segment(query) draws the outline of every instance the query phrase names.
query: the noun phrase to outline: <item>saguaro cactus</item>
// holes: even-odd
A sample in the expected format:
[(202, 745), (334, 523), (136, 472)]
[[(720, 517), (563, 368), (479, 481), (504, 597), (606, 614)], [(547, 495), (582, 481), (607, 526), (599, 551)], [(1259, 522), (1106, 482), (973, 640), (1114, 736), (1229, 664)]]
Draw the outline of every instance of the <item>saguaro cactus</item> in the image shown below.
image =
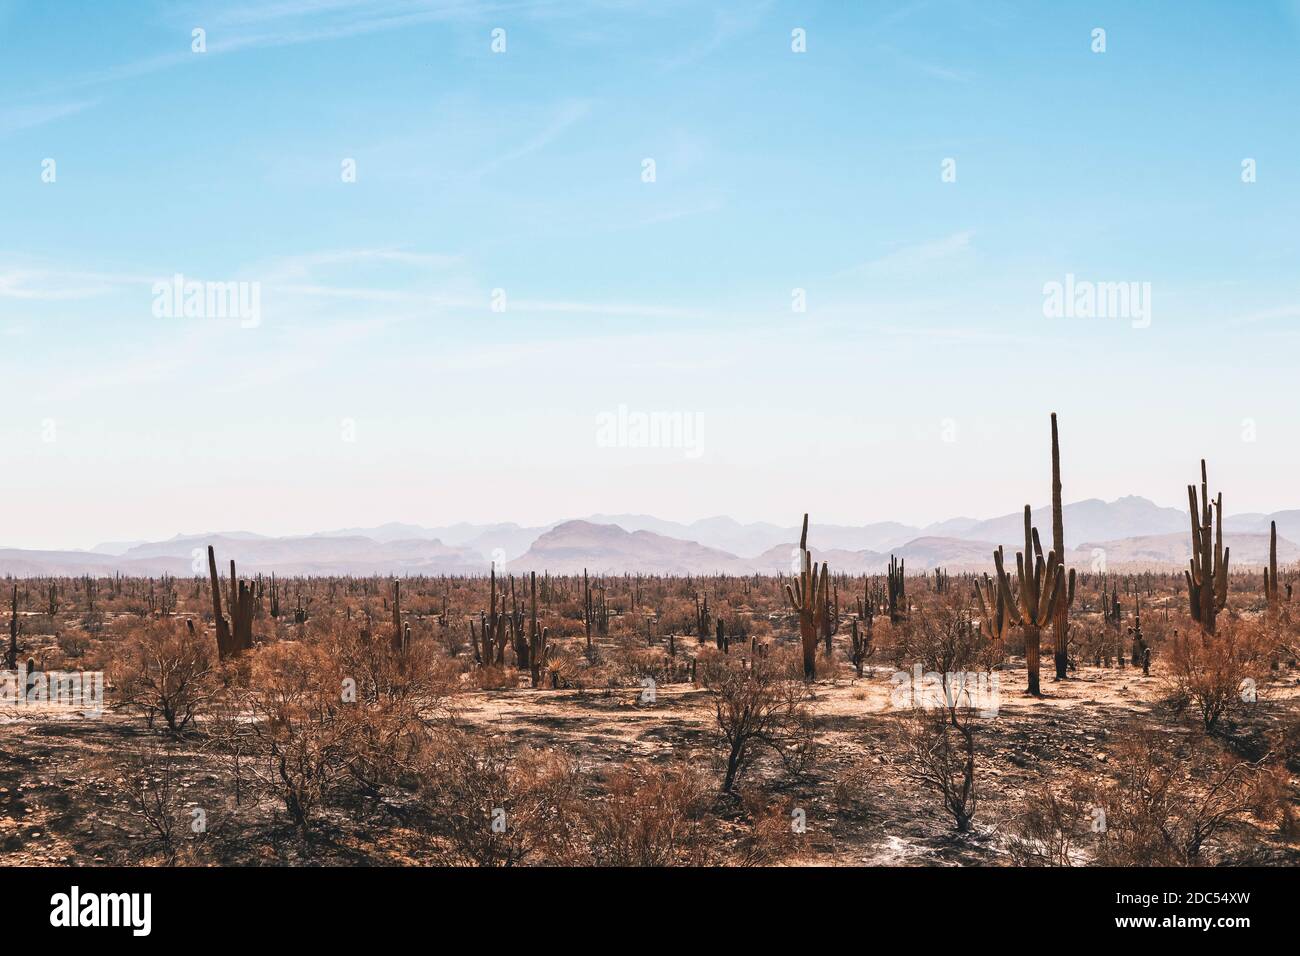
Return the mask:
[[(1201, 459), (1201, 494), (1199, 508), (1195, 486), (1189, 484), (1188, 491), (1192, 536), (1192, 555), (1189, 561), (1190, 569), (1184, 572), (1188, 584), (1191, 615), (1207, 634), (1214, 634), (1216, 615), (1226, 606), (1227, 586), (1227, 572), (1230, 549), (1224, 548), (1222, 540), (1222, 492), (1213, 503), (1209, 499), (1206, 463)], [(1211, 525), (1212, 515), (1214, 520), (1214, 537), (1211, 543)]]
[[(982, 587), (978, 579), (974, 582), (975, 591), (981, 614), (981, 631), (994, 649), (994, 655), (997, 663), (1001, 663), (1006, 639), (1013, 621), (1014, 605), (1000, 585), (985, 574)], [(999, 546), (995, 560), (995, 566), (1000, 568), (1003, 562), (1002, 553), (1003, 549)]]
[(253, 647), (252, 624), (256, 608), (256, 601), (252, 590), (248, 583), (238, 579), (233, 558), (230, 562), (231, 590), (231, 634), (233, 653), (237, 654)]
[(256, 607), (256, 598), (248, 584), (237, 579), (235, 560), (230, 560), (230, 577), (229, 594), (231, 607), (229, 623), (222, 614), (220, 588), (213, 546), (208, 546), (208, 554), (214, 616), (219, 657), (225, 659), (253, 647), (252, 622)]
[(1270, 526), (1269, 563), (1264, 573), (1264, 588), (1267, 604), (1270, 610), (1276, 609), (1279, 602), (1279, 584), (1277, 566), (1277, 539), (1276, 522), (1271, 520)]
[(851, 622), (851, 659), (858, 677), (863, 677), (864, 663), (873, 653), (872, 640), (873, 636), (869, 618), (865, 631), (860, 628), (859, 618), (855, 617)]
[(1040, 695), (1040, 648), (1042, 628), (1054, 618), (1059, 601), (1072, 601), (1075, 589), (1075, 574), (1072, 569), (1067, 576), (1054, 551), (1044, 557), (1037, 529), (1032, 527), (1031, 508), (1026, 504), (1024, 511), (1025, 548), (1023, 552), (1017, 552), (1018, 608), (1012, 598), (1009, 577), (1004, 567), (1002, 548), (993, 553), (1002, 605), (1011, 611), (1012, 620), (1023, 628), (1025, 636), (1025, 652), (1029, 694)]
[(702, 644), (709, 637), (710, 627), (710, 616), (707, 593), (701, 601), (701, 595), (697, 594), (695, 600), (695, 625), (698, 642)]
[(820, 572), (807, 547), (808, 515), (805, 513), (800, 542), (800, 571), (792, 586), (787, 583), (785, 590), (788, 602), (798, 615), (803, 654), (804, 676), (806, 680), (815, 680), (815, 663), (816, 649), (825, 611), (828, 585), (828, 572), (826, 563), (822, 562)]
[(888, 586), (888, 609), (891, 623), (897, 623), (907, 612), (907, 607), (905, 589), (905, 562), (900, 561), (891, 554), (887, 578)]
[[(498, 612), (497, 581), (495, 573), (495, 562), (490, 567), (490, 609), (486, 615), (480, 610), (480, 629), (481, 633), (475, 643), (480, 646), (480, 661), (485, 667), (504, 662), (504, 652), (506, 617)], [(471, 621), (471, 637), (473, 641), (476, 637)], [(504, 607), (504, 594), (500, 603)]]
[[(1053, 551), (1063, 566), (1065, 552), (1063, 524), (1062, 490), (1057, 420), (1056, 413), (1052, 412), (1051, 417), (1052, 444), (1051, 449), (1052, 471), (1052, 517)], [(1068, 610), (1073, 601), (1074, 590), (1071, 586), (1067, 598), (1056, 603), (1053, 616), (1055, 680), (1067, 679), (1068, 653)]]
[(217, 570), (213, 546), (208, 545), (208, 558), (214, 618), (219, 657), (225, 659), (231, 652), (231, 638), (229, 625), (222, 613), (220, 581)]
[(407, 648), (409, 641), (409, 627), (404, 634), (401, 618), (400, 591), (400, 580), (396, 578), (393, 581), (392, 610), (392, 617), (393, 633), (391, 639), (393, 653), (403, 653)]
[(585, 630), (586, 646), (589, 651), (592, 644), (592, 628), (594, 616), (592, 598), (588, 577), (587, 568), (583, 569), (583, 619)]
[(838, 589), (837, 585), (832, 584), (831, 589), (833, 593), (828, 593), (823, 596), (823, 610), (820, 631), (828, 658), (833, 652), (833, 638), (838, 628), (840, 617), (839, 612)]
[(548, 660), (548, 632), (546, 628), (539, 628), (537, 616), (537, 586), (535, 571), (530, 573), (530, 627), (528, 647), (528, 662), (532, 685), (535, 689), (541, 685), (542, 669)]
[(6, 669), (11, 670), (16, 669), (19, 653), (18, 637), (19, 629), (19, 622), (17, 610), (18, 597), (17, 592), (17, 585), (15, 584), (12, 591), (11, 612), (9, 628), (10, 638), (9, 646), (6, 656)]

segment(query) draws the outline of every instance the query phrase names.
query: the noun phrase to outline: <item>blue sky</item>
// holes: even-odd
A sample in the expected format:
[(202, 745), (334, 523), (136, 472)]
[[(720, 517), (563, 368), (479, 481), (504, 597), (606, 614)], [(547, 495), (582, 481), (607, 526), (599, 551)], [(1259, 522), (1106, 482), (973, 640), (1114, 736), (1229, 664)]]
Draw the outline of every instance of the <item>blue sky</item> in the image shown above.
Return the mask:
[[(910, 521), (999, 514), (1047, 498), (1047, 412), (1061, 413), (1067, 499), (1141, 494), (1177, 506), (1204, 455), (1230, 512), (1295, 507), (1300, 426), (1293, 410), (1300, 297), (1300, 3), (678, 2), (671, 0), (295, 0), (76, 4), (0, 1), (0, 440), (7, 452), (0, 545), (63, 547), (218, 528), (290, 533), (379, 522), (546, 521), (587, 513), (637, 511), (684, 520), (725, 512), (743, 520)], [(1151, 283), (1150, 327), (1121, 318), (1045, 318), (1043, 285), (1065, 278)], [(261, 321), (155, 316), (153, 283), (178, 273), (199, 281), (258, 283)], [(597, 416), (619, 409), (694, 416), (699, 451), (601, 446)], [(791, 51), (793, 29), (806, 30), (807, 52)], [(806, 290), (807, 311), (792, 311), (792, 289)], [(207, 52), (191, 52), (193, 29), (204, 29)], [(1106, 30), (1106, 52), (1091, 51), (1093, 29)], [(1256, 160), (1257, 181), (1241, 182), (1245, 158)], [(495, 28), (505, 29), (505, 53), (490, 50)]]

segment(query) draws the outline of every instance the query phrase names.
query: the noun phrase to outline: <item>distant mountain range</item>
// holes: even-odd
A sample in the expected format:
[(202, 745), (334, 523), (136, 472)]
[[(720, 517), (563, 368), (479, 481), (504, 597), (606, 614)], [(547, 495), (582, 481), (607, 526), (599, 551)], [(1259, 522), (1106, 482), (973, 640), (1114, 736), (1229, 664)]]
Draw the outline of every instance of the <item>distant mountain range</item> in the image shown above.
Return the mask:
[[(275, 573), (283, 575), (425, 575), (486, 573), (492, 562), (511, 571), (677, 574), (789, 572), (794, 566), (799, 527), (758, 522), (743, 524), (723, 515), (684, 524), (644, 515), (599, 515), (530, 528), (511, 523), (430, 527), (397, 523), (295, 536), (270, 537), (244, 531), (181, 535), (160, 542), (106, 542), (85, 551), (49, 551), (0, 548), (0, 575), (168, 574), (178, 576), (206, 573), (206, 546), (213, 545), (220, 561), (236, 560), (242, 573)], [(1023, 512), (982, 520), (958, 517), (923, 527), (884, 521), (862, 526), (810, 524), (809, 542), (817, 558), (846, 573), (880, 573), (894, 554), (913, 572), (942, 567), (955, 571), (987, 569), (999, 543), (1011, 554), (1023, 546)], [(1182, 568), (1190, 553), (1190, 520), (1185, 512), (1130, 495), (1108, 503), (1093, 498), (1064, 506), (1067, 557), (1071, 565), (1090, 570), (1104, 558), (1107, 568)], [(1267, 560), (1269, 521), (1278, 522), (1280, 563), (1300, 561), (1300, 509), (1274, 513), (1224, 516), (1225, 537), (1234, 566), (1259, 565)], [(1039, 533), (1050, 538), (1050, 509), (1046, 505), (1032, 511)]]

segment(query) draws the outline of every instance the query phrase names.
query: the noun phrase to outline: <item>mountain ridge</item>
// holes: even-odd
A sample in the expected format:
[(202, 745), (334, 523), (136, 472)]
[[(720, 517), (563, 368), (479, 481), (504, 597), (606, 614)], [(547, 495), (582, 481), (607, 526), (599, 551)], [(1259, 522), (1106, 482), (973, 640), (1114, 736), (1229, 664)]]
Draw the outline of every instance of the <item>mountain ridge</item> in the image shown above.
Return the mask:
[[(491, 567), (557, 572), (692, 574), (790, 573), (800, 528), (763, 522), (742, 523), (722, 514), (684, 523), (630, 513), (617, 515), (599, 514), (532, 527), (506, 522), (428, 527), (402, 522), (277, 537), (242, 531), (195, 534), (179, 533), (166, 540), (105, 542), (85, 551), (0, 548), (0, 574), (22, 576), (61, 574), (206, 574), (206, 546), (213, 545), (221, 562), (233, 559), (245, 573), (389, 575), (485, 574)], [(954, 571), (987, 569), (998, 544), (1013, 554), (1023, 543), (1023, 511), (984, 519), (957, 517), (919, 527), (887, 521), (862, 525), (810, 524), (809, 541), (818, 560), (828, 560), (834, 570), (854, 574), (881, 573), (893, 554), (915, 572), (941, 567)], [(1067, 560), (1080, 569), (1145, 567), (1180, 570), (1189, 554), (1188, 516), (1136, 495), (1108, 501), (1086, 499), (1064, 505)], [(1224, 516), (1224, 529), (1234, 568), (1266, 561), (1268, 523), (1278, 522), (1279, 558), (1284, 564), (1300, 559), (1300, 509)], [(1040, 530), (1051, 524), (1046, 505), (1031, 510)]]

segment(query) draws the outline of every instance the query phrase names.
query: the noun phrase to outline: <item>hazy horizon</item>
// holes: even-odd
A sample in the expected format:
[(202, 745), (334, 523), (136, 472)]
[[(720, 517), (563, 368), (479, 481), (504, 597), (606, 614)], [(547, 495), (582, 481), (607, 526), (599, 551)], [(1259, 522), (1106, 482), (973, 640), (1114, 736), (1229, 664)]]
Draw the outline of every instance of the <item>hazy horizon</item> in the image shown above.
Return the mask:
[[(1140, 495), (1178, 509), (1203, 457), (1229, 514), (1300, 506), (1290, 485), (1300, 466), (1300, 422), (1290, 411), (1300, 298), (1300, 172), (1291, 91), (1300, 79), (1300, 1), (1226, 5), (1061, 4), (1045, 9), (939, 0), (883, 8), (754, 0), (707, 10), (679, 1), (524, 0), (477, 7), (452, 0), (307, 0), (291, 4), (139, 3), (129, 19), (110, 8), (0, 2), (6, 92), (0, 95), (0, 341), (6, 500), (0, 542), (10, 547), (87, 548), (104, 541), (169, 538), (180, 529), (244, 529), (277, 536), (398, 521), (428, 526), (632, 512), (681, 521), (724, 513), (744, 522), (907, 523), (1006, 514), (1049, 497), (1049, 411), (1060, 413), (1065, 500)], [(1051, 314), (1052, 285), (1136, 283), (1124, 315)], [(239, 284), (239, 315), (188, 314), (184, 282)], [(658, 415), (667, 438), (646, 438), (634, 416)]]
[[(460, 524), (482, 526), (514, 524), (522, 528), (555, 526), (565, 522), (628, 516), (644, 517), (684, 525), (720, 518), (731, 519), (742, 525), (769, 524), (785, 528), (797, 528), (802, 518), (802, 512), (789, 518), (742, 518), (725, 513), (690, 516), (670, 515), (635, 509), (611, 511), (575, 513), (538, 521), (520, 521), (507, 517), (479, 520), (458, 518), (446, 521), (424, 521), (395, 518), (365, 523), (341, 522), (316, 528), (270, 531), (255, 527), (182, 528), (152, 536), (126, 535), (73, 545), (50, 546), (37, 542), (27, 544), (0, 539), (0, 548), (16, 548), (26, 550), (52, 550), (89, 551), (98, 546), (140, 541), (153, 542), (208, 535), (251, 534), (269, 538), (298, 538), (357, 529), (366, 530), (391, 525), (409, 525), (431, 530)], [(809, 516), (813, 525), (832, 525), (846, 527), (861, 527), (890, 522), (922, 530), (949, 520), (966, 519), (981, 522), (1015, 514), (1023, 508), (1023, 504), (1018, 508), (994, 514), (953, 513), (924, 521), (905, 521), (887, 516), (869, 519), (829, 520), (814, 514)], [(1109, 505), (1125, 497), (1143, 498), (1157, 507), (1186, 511), (1186, 501), (1182, 505), (1160, 502), (1147, 495), (1133, 494), (1110, 499), (1085, 496), (1077, 499), (1064, 497), (1066, 508), (1084, 501), (1101, 500)], [(1272, 514), (1293, 509), (1285, 507), (1246, 511), (1229, 508), (1225, 497), (1225, 518), (1257, 514)], [(1035, 511), (1050, 507), (1050, 499), (1027, 501)]]

